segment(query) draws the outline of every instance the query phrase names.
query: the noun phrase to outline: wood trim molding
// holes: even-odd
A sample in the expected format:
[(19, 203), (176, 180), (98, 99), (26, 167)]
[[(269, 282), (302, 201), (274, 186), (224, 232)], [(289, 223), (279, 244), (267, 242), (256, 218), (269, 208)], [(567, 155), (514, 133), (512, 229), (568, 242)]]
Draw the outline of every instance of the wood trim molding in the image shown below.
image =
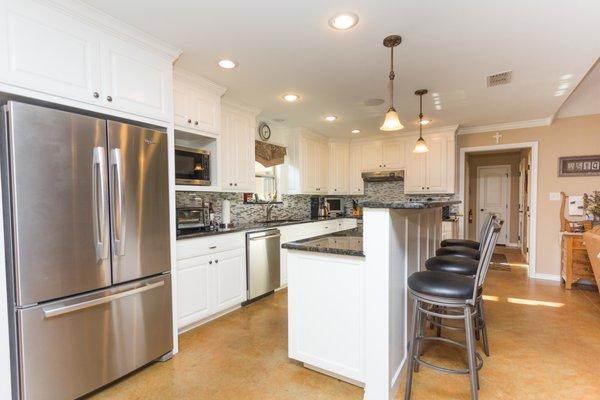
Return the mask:
[(502, 131), (535, 127), (544, 126), (548, 126), (552, 124), (554, 120), (554, 115), (545, 118), (522, 121), (511, 122), (477, 126), (467, 127), (460, 127), (458, 130), (458, 135), (481, 133), (487, 132)]
[[(397, 133), (388, 133), (373, 135), (366, 136), (357, 138), (353, 138), (350, 140), (351, 144), (355, 143), (372, 142), (374, 139), (379, 140), (386, 140), (400, 138), (404, 138), (412, 136), (418, 136), (419, 132), (417, 129), (409, 131), (400, 131)], [(440, 127), (424, 129), (423, 136), (439, 133), (454, 133), (458, 131), (459, 125), (449, 125)]]
[(207, 79), (202, 76), (190, 71), (174, 65), (173, 72), (175, 80), (181, 81), (182, 80), (192, 84), (202, 89), (207, 90), (220, 96), (223, 96), (228, 89), (227, 88)]

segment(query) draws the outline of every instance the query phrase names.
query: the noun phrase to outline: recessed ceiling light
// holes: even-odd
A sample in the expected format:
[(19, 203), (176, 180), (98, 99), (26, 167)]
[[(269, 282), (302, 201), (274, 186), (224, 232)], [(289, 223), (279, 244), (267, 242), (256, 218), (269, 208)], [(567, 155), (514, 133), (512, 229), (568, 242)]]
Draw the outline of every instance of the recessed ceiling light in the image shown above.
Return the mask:
[(284, 100), (288, 102), (294, 102), (298, 100), (299, 98), (299, 96), (295, 94), (289, 93), (290, 94), (285, 94), (283, 97)]
[(357, 24), (359, 19), (357, 15), (353, 13), (340, 13), (330, 18), (329, 23), (332, 28), (339, 30), (347, 30), (353, 27)]
[(356, 134), (360, 133), (361, 131), (358, 129), (353, 129), (351, 132), (351, 133)]
[(329, 115), (325, 117), (325, 120), (329, 122), (333, 122), (333, 121), (337, 120), (337, 116), (333, 115)]
[(218, 64), (219, 66), (225, 69), (232, 69), (236, 67), (237, 67), (237, 63), (234, 61), (227, 59), (223, 59), (218, 62)]
[(420, 121), (420, 124), (423, 125), (428, 125), (430, 122), (430, 120), (424, 119)]

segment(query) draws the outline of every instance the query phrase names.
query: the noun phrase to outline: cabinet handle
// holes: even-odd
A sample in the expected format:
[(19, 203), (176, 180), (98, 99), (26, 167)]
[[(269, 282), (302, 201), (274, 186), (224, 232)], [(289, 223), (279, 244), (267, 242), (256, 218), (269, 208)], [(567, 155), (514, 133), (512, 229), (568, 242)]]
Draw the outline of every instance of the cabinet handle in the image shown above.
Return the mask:
[(212, 264), (214, 262), (210, 261), (209, 260), (209, 264)]
[(218, 260), (215, 260), (215, 263), (218, 263)]
[(99, 93), (97, 92), (93, 92), (93, 97), (95, 98), (99, 98)]
[(192, 121), (193, 120), (189, 119), (187, 120), (188, 124), (191, 124)]
[(112, 102), (113, 98), (111, 96), (107, 96), (107, 100), (108, 102)]
[(210, 246), (209, 248), (210, 250), (215, 249), (218, 247), (216, 246)]
[(195, 121), (194, 124), (195, 125), (197, 126), (198, 125), (198, 121)]
[(238, 186), (238, 184), (236, 183), (234, 183), (234, 186)]
[(424, 188), (426, 187), (422, 187), (422, 190), (426, 189)]
[(337, 189), (334, 189), (334, 191), (337, 191)]

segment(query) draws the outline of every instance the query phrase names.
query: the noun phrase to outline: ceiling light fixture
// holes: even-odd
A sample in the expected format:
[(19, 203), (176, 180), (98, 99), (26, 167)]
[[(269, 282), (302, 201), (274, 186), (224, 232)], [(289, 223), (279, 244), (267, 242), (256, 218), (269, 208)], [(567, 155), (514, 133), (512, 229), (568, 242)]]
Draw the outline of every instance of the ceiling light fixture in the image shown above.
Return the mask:
[(422, 125), (427, 125), (432, 121), (425, 119), (421, 120), (418, 122)]
[(288, 102), (297, 102), (295, 101), (299, 100), (299, 96), (295, 94), (289, 93), (290, 94), (285, 94), (283, 97), (284, 100)]
[(393, 53), (394, 47), (398, 46), (402, 40), (400, 36), (396, 35), (392, 35), (386, 37), (383, 41), (383, 45), (391, 49), (391, 64), (389, 76), (390, 94), (390, 106), (385, 116), (385, 120), (379, 130), (386, 131), (395, 131), (403, 129), (403, 126), (395, 109), (393, 105), (393, 84), (395, 76), (394, 70), (393, 57)]
[(428, 90), (424, 89), (415, 91), (415, 95), (419, 96), (420, 101), (419, 124), (419, 137), (416, 143), (414, 148), (413, 153), (425, 153), (429, 151), (427, 145), (422, 136), (422, 128), (424, 124), (422, 109), (422, 96), (428, 93)]
[(221, 68), (228, 69), (232, 69), (236, 67), (237, 67), (237, 63), (234, 61), (227, 59), (223, 59), (219, 61), (218, 64)]
[(337, 120), (337, 116), (333, 115), (329, 115), (325, 117), (325, 120), (329, 122), (333, 122), (333, 121)]
[(354, 129), (350, 132), (354, 134), (359, 134), (361, 131), (358, 129)]
[(359, 19), (357, 15), (353, 13), (342, 13), (332, 16), (329, 21), (329, 25), (333, 28), (337, 30), (347, 30), (353, 28), (357, 24)]

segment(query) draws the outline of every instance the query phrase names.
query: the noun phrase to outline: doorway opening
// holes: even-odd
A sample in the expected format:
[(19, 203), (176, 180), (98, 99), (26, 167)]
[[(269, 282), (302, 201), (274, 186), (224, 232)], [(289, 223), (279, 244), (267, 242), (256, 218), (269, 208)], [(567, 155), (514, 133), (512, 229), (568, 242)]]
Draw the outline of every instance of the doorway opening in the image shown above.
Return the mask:
[(537, 168), (537, 142), (526, 143), (504, 144), (466, 148), (460, 149), (459, 180), (459, 194), (462, 204), (464, 218), (459, 220), (459, 233), (460, 237), (478, 241), (482, 222), (486, 213), (492, 213), (505, 221), (497, 243), (521, 254), (523, 259), (528, 265), (528, 275), (535, 278), (535, 244)]

